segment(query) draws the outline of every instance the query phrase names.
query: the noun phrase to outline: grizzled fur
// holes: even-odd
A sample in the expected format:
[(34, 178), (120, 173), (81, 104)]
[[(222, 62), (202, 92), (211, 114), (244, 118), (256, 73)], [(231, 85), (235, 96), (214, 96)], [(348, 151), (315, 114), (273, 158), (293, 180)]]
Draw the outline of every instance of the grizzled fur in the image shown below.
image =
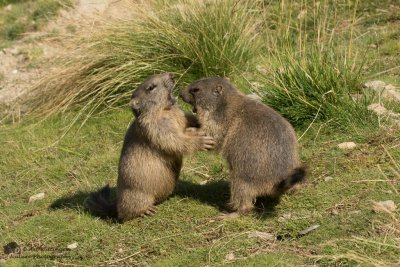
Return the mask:
[(244, 95), (227, 80), (219, 77), (201, 79), (194, 82), (181, 92), (182, 99), (193, 106), (193, 112), (195, 112), (204, 132), (214, 138), (216, 145), (216, 150), (220, 151), (229, 164), (231, 181), (230, 188), (231, 193), (230, 204), (232, 209), (241, 213), (252, 211), (256, 197), (269, 196), (278, 196), (305, 178), (305, 170), (301, 165), (298, 154), (297, 141), (293, 127), (277, 112), (262, 103)]
[(154, 205), (166, 199), (173, 191), (181, 169), (183, 155), (200, 150), (212, 149), (214, 143), (211, 137), (204, 136), (198, 129), (192, 127), (198, 127), (198, 123), (195, 117), (185, 113), (175, 105), (176, 100), (173, 96), (172, 92), (175, 82), (172, 74), (167, 73), (152, 76), (139, 85), (132, 95), (130, 105), (136, 117), (126, 133), (119, 162), (117, 186), (117, 203), (109, 203), (109, 190), (104, 188), (93, 194), (86, 201), (88, 208), (101, 217), (111, 217), (116, 214), (118, 219), (123, 222), (139, 216), (152, 215), (155, 211)]

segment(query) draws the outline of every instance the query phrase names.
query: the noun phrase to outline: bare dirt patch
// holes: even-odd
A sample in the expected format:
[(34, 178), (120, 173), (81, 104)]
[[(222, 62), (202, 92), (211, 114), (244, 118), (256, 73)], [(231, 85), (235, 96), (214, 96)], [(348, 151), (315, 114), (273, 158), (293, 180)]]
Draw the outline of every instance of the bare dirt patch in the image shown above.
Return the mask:
[(110, 19), (126, 18), (136, 11), (136, 6), (144, 3), (142, 1), (114, 0), (79, 0), (73, 8), (67, 8), (62, 10), (57, 18), (51, 22), (38, 32), (28, 33), (11, 47), (0, 50), (0, 109), (9, 114), (17, 115), (25, 109), (21, 104), (21, 100), (25, 98), (29, 95), (29, 89), (36, 83), (46, 76), (50, 72), (55, 71), (57, 68), (53, 61), (75, 49), (70, 40), (79, 35), (92, 32), (101, 23)]

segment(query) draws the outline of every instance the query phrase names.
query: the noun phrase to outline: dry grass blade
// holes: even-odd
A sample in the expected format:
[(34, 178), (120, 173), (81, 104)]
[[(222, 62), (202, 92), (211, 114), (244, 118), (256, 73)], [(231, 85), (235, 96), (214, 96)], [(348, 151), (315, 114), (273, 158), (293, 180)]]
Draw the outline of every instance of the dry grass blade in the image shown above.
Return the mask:
[(184, 84), (194, 79), (206, 76), (218, 75), (240, 78), (254, 60), (259, 51), (260, 43), (257, 32), (258, 21), (256, 3), (249, 1), (210, 1), (206, 4), (202, 2), (182, 0), (173, 5), (158, 1), (153, 1), (147, 5), (138, 7), (144, 9), (137, 12), (137, 16), (104, 24), (97, 27), (97, 31), (91, 35), (77, 38), (80, 48), (61, 61), (65, 66), (62, 70), (51, 75), (33, 88), (33, 97), (28, 103), (32, 113), (46, 115), (63, 112), (76, 107), (81, 111), (79, 115), (87, 118), (94, 112), (125, 103), (134, 87), (150, 74), (162, 72), (172, 72), (180, 76), (180, 84)]

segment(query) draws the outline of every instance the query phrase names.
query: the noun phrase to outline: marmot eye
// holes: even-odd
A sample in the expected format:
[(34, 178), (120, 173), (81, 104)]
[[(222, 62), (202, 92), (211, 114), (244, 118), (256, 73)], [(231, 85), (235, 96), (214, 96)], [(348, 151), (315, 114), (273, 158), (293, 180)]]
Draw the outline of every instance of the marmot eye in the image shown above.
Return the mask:
[(151, 85), (148, 87), (147, 88), (146, 90), (148, 91), (151, 91), (157, 87), (156, 85)]
[(190, 88), (190, 93), (195, 93), (199, 91), (199, 88), (192, 88), (191, 90)]

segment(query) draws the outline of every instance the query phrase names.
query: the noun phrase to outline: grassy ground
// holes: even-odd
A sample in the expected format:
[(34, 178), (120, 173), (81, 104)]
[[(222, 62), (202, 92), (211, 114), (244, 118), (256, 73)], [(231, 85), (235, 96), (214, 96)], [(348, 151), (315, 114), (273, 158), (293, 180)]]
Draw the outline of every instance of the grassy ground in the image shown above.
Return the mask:
[[(113, 108), (101, 113), (95, 113), (81, 126), (82, 118), (70, 128), (72, 121), (82, 114), (80, 110), (73, 109), (41, 121), (28, 118), (21, 122), (0, 125), (0, 229), (0, 245), (15, 241), (24, 249), (21, 255), (0, 255), (9, 266), (99, 265), (212, 266), (231, 264), (235, 266), (289, 266), (310, 265), (333, 266), (399, 266), (400, 236), (400, 217), (398, 209), (394, 212), (373, 212), (374, 201), (393, 200), (398, 206), (400, 202), (400, 136), (398, 128), (385, 118), (350, 109), (366, 120), (346, 120), (346, 127), (338, 127), (346, 110), (335, 114), (336, 108), (350, 101), (332, 97), (332, 103), (340, 103), (327, 111), (326, 119), (312, 121), (312, 115), (296, 128), (300, 141), (302, 158), (309, 165), (310, 171), (307, 182), (295, 192), (284, 196), (276, 207), (272, 200), (264, 200), (265, 212), (227, 221), (219, 221), (215, 218), (225, 206), (228, 196), (228, 172), (223, 160), (213, 153), (199, 153), (186, 159), (175, 194), (159, 206), (156, 216), (132, 221), (122, 225), (97, 219), (85, 211), (82, 204), (86, 196), (109, 181), (115, 186), (117, 171), (117, 165), (123, 137), (132, 116), (127, 108)], [(265, 22), (271, 20), (271, 36), (284, 36), (289, 32), (289, 39), (264, 39), (270, 42), (289, 42), (295, 54), (285, 54), (292, 58), (279, 62), (289, 70), (295, 66), (296, 74), (280, 71), (277, 57), (265, 58), (266, 63), (273, 61), (271, 75), (289, 73), (286, 82), (279, 84), (271, 80), (260, 80), (270, 85), (262, 90), (286, 88), (306, 87), (325, 90), (324, 86), (348, 86), (352, 92), (357, 90), (353, 77), (358, 81), (378, 78), (399, 85), (399, 1), (353, 1), (358, 4), (356, 17), (347, 4), (337, 5), (337, 18), (335, 29), (348, 36), (338, 40), (347, 52), (327, 67), (314, 60), (316, 68), (329, 67), (328, 76), (315, 81), (308, 80), (313, 69), (301, 64), (301, 60), (307, 60), (304, 45), (316, 40), (314, 27), (322, 24), (308, 22), (301, 26), (296, 19), (291, 27), (275, 27), (284, 16), (296, 18), (298, 14), (280, 13), (282, 17), (266, 17)], [(353, 140), (358, 146), (352, 150), (339, 150), (336, 144)], [(335, 74), (336, 66), (339, 70), (350, 71), (350, 78), (340, 82)], [(29, 197), (39, 193), (45, 193), (44, 199), (28, 203)], [(303, 236), (299, 232), (317, 223), (320, 227)], [(270, 11), (281, 7), (273, 1), (263, 1)], [(301, 108), (308, 108), (300, 105), (298, 110), (286, 112), (293, 121)], [(269, 238), (250, 237), (256, 231), (269, 234)], [(308, 100), (323, 102), (319, 94), (310, 95)], [(352, 64), (341, 64), (351, 53)], [(348, 42), (351, 30), (354, 36), (351, 50)], [(76, 242), (78, 247), (68, 251), (67, 246)], [(274, 105), (285, 103), (282, 96)], [(399, 113), (398, 105), (388, 105)], [(298, 33), (309, 33), (305, 40)], [(309, 15), (314, 3), (307, 5)], [(301, 11), (304, 6), (298, 5), (294, 10)], [(315, 19), (325, 21), (323, 14)], [(356, 70), (357, 66), (363, 66), (359, 74)], [(311, 112), (323, 112), (314, 108)], [(301, 59), (298, 64), (294, 55)], [(273, 43), (268, 47), (279, 47)]]
[[(2, 159), (0, 167), (0, 175), (5, 178), (0, 186), (1, 194), (0, 244), (16, 241), (25, 250), (20, 258), (12, 258), (6, 262), (13, 266), (55, 264), (102, 264), (118, 261), (138, 265), (154, 264), (160, 266), (189, 266), (220, 265), (231, 261), (239, 265), (274, 264), (280, 266), (307, 264), (352, 266), (356, 264), (382, 266), (398, 263), (399, 239), (399, 214), (377, 214), (372, 211), (373, 201), (392, 200), (399, 204), (399, 182), (400, 138), (397, 132), (373, 129), (365, 129), (357, 133), (336, 133), (325, 127), (313, 126), (301, 139), (303, 160), (308, 163), (311, 169), (307, 184), (300, 190), (284, 197), (274, 210), (269, 204), (265, 213), (228, 221), (219, 221), (214, 218), (223, 208), (228, 196), (227, 171), (221, 159), (213, 154), (200, 154), (187, 158), (176, 192), (170, 199), (159, 205), (157, 214), (153, 217), (137, 220), (121, 225), (96, 219), (83, 210), (82, 202), (88, 193), (100, 187), (108, 180), (115, 184), (118, 156), (123, 135), (132, 116), (128, 110), (117, 110), (109, 114), (90, 119), (78, 132), (74, 128), (62, 139), (58, 139), (74, 114), (69, 113), (36, 125), (28, 122), (14, 126), (5, 126), (1, 128)], [(336, 147), (339, 142), (354, 140), (359, 146), (351, 151), (341, 151)], [(276, 240), (265, 240), (247, 237), (254, 230), (273, 234)], [(299, 236), (298, 232), (314, 224), (320, 224), (319, 228), (305, 236)], [(29, 196), (45, 192), (45, 199), (28, 203)], [(78, 248), (72, 251), (66, 249), (68, 244), (78, 242)], [(324, 181), (329, 175), (333, 180)]]

